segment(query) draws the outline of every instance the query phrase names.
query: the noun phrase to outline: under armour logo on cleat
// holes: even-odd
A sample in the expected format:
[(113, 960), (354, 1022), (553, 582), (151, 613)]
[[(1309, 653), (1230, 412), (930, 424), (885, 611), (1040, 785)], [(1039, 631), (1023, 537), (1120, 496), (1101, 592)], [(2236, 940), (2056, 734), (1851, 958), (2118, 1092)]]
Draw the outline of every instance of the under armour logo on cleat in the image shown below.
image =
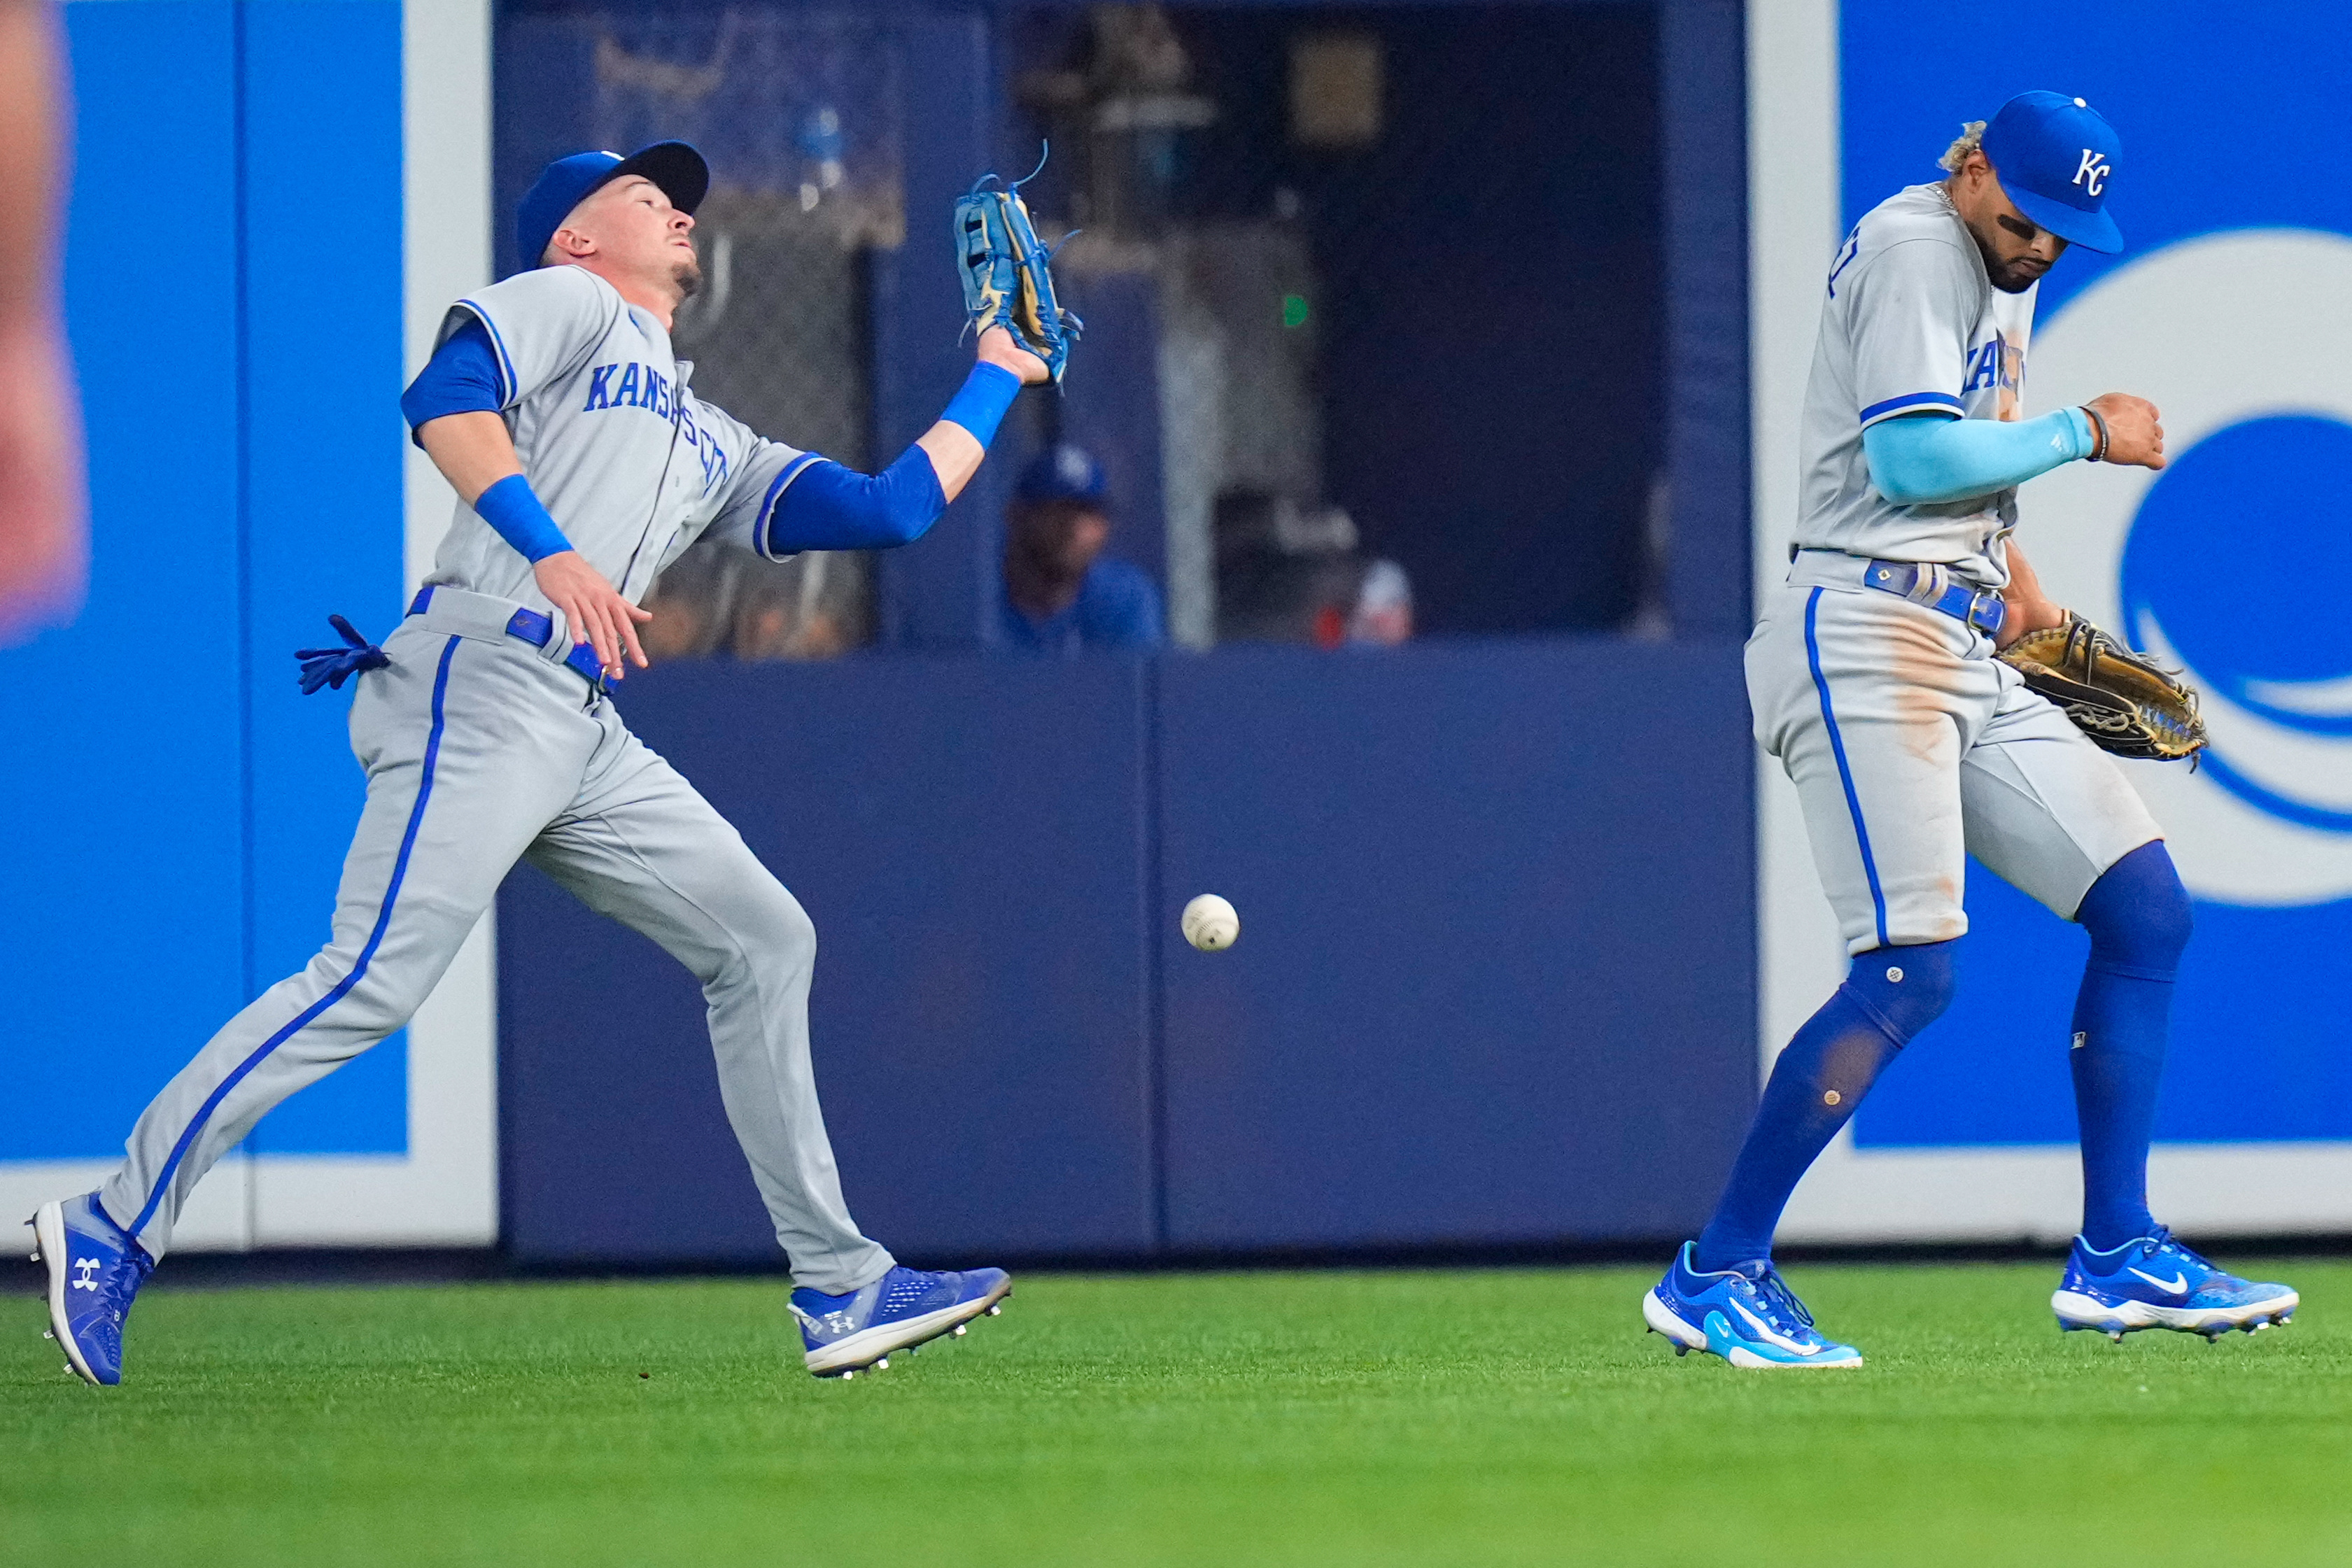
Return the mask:
[(70, 1282), (72, 1288), (96, 1291), (98, 1288), (94, 1282), (94, 1277), (101, 1266), (99, 1260), (88, 1258), (75, 1259), (72, 1266), (81, 1275)]

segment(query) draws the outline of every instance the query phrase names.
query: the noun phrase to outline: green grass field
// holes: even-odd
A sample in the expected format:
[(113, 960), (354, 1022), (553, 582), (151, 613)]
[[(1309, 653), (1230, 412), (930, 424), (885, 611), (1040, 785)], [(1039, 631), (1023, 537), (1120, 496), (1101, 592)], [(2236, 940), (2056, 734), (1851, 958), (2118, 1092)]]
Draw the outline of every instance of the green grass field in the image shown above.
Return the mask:
[(1745, 1374), (1641, 1334), (1634, 1305), (1649, 1276), (1628, 1269), (1027, 1278), (1003, 1314), (873, 1377), (820, 1383), (801, 1373), (778, 1282), (730, 1281), (172, 1291), (165, 1275), (133, 1316), (129, 1385), (98, 1392), (60, 1375), (37, 1301), (17, 1300), (0, 1323), (0, 1557), (11, 1563), (646, 1564), (1672, 1564), (2352, 1563), (2352, 1264), (2303, 1260), (2274, 1268), (2311, 1301), (2292, 1327), (2208, 1344), (2189, 1335), (2060, 1336), (2044, 1309), (2055, 1267), (1801, 1267), (1793, 1275), (1828, 1326), (1866, 1349), (1861, 1373)]

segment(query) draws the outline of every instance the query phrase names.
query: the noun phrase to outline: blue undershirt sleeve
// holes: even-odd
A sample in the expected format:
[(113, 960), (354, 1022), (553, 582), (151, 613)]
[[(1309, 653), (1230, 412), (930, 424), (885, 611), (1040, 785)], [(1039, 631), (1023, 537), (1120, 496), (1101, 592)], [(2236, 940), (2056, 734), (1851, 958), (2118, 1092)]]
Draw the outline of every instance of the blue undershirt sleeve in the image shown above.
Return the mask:
[(1865, 428), (1862, 434), (1873, 484), (1887, 500), (1900, 506), (1942, 503), (1992, 494), (2090, 455), (2095, 438), (2089, 417), (2078, 408), (2067, 408), (2028, 421), (2011, 422), (1921, 415), (1883, 420)]
[[(880, 474), (866, 476), (824, 458), (785, 469), (773, 482), (762, 540), (763, 553), (776, 559), (804, 550), (895, 548), (920, 539), (944, 511), (948, 503), (929, 454), (918, 444), (910, 447)], [(977, 364), (940, 418), (968, 430), (985, 450), (1022, 385), (1018, 377), (995, 365)]]
[(774, 504), (766, 536), (767, 553), (776, 558), (804, 550), (895, 548), (920, 538), (945, 510), (947, 501), (928, 453), (914, 444), (879, 475), (867, 476), (828, 460), (816, 460), (796, 473)]
[(470, 319), (449, 335), (401, 397), (401, 408), (413, 432), (433, 419), (462, 412), (499, 412), (501, 407), (497, 354), (486, 328), (478, 319)]

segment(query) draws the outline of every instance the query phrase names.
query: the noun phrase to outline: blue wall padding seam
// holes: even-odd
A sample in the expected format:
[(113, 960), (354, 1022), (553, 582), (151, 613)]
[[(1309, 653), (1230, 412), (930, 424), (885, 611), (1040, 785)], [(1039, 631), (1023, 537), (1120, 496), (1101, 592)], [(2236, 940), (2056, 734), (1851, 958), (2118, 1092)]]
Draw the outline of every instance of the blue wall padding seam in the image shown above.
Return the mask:
[(1958, 395), (1939, 392), (1918, 392), (1888, 399), (1861, 409), (1858, 421), (1864, 425), (1895, 412), (1915, 408), (1927, 409), (1948, 409), (1956, 413), (1964, 413), (1964, 405)]
[(126, 1231), (135, 1239), (150, 1220), (187, 1150), (226, 1096), (257, 1066), (283, 1043), (337, 1003), (362, 978), (386, 932), (429, 797), (444, 727), (446, 693), (452, 659), (463, 638), (451, 636), (438, 663), (432, 700), (432, 723), (425, 753), (418, 792), (374, 926), (351, 973), (326, 995), (268, 1039), (226, 1078), (208, 1098), (176, 1143), (143, 1208)]
[(1885, 903), (1870, 845), (1866, 827), (1839, 727), (1833, 715), (1830, 688), (1821, 664), (1816, 631), (1817, 608), (1825, 590), (1816, 585), (1808, 599), (1805, 630), (1809, 664), (1857, 838), (1859, 849), (1874, 904), (1878, 946), (1889, 946)]

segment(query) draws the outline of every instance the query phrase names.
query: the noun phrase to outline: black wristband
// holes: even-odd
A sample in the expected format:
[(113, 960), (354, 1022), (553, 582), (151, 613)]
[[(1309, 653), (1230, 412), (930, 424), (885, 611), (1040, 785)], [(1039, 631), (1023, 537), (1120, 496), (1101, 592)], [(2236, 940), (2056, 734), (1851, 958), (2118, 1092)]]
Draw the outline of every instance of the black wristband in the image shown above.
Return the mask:
[(2084, 413), (2094, 426), (2095, 439), (2093, 451), (2085, 460), (2096, 463), (2105, 460), (2109, 443), (2108, 428), (2103, 417), (2088, 405), (2080, 405), (2080, 411)]

